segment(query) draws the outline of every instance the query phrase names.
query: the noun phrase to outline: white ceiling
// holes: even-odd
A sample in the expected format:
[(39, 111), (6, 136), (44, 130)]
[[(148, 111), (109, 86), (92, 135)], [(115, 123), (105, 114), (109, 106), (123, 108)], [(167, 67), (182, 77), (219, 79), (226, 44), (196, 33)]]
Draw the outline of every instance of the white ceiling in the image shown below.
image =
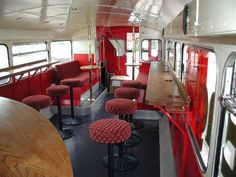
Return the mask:
[(69, 34), (73, 37), (73, 34), (86, 29), (89, 22), (94, 26), (127, 26), (131, 25), (128, 21), (131, 12), (138, 14), (142, 20), (141, 25), (145, 27), (148, 27), (160, 30), (167, 26), (169, 22), (175, 18), (183, 8), (185, 4), (192, 0), (0, 0), (0, 28), (3, 29), (37, 30), (43, 30)]

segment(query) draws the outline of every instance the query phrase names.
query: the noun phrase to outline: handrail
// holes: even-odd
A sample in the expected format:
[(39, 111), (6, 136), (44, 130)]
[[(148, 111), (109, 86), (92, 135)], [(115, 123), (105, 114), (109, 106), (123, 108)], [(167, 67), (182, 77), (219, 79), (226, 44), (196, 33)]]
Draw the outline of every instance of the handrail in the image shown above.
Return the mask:
[(196, 156), (197, 161), (202, 172), (205, 173), (207, 169), (207, 168), (200, 153), (200, 151), (195, 140), (193, 133), (189, 124), (187, 122), (187, 128), (189, 137), (192, 147), (194, 151), (194, 153)]
[(48, 67), (59, 62), (60, 61), (52, 61), (50, 62), (42, 62), (25, 66), (21, 67), (19, 67), (15, 68), (2, 71), (0, 71), (0, 80), (3, 79), (4, 79), (18, 75), (20, 75), (30, 71), (33, 70), (37, 69), (38, 70), (39, 68)]
[(180, 127), (180, 126), (172, 117), (169, 113), (165, 111), (165, 109), (160, 106), (156, 105), (154, 107), (158, 109), (167, 117), (170, 122), (171, 120), (171, 124), (172, 122), (176, 128), (183, 134), (185, 134), (185, 133), (184, 129)]

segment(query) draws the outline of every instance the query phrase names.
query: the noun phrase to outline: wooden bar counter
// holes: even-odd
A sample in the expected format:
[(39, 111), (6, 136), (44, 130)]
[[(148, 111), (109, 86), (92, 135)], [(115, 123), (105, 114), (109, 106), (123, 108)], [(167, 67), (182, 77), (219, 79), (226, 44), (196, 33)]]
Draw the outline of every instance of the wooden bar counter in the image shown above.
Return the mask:
[(175, 109), (180, 110), (184, 107), (189, 105), (189, 102), (187, 94), (182, 84), (179, 80), (178, 82), (177, 79), (173, 74), (167, 62), (163, 61), (158, 61), (160, 62), (152, 62), (150, 68), (147, 85), (145, 101), (146, 104), (156, 106), (162, 106), (167, 108), (171, 110)]
[(70, 159), (64, 143), (56, 129), (47, 118), (43, 117), (39, 112), (21, 103), (6, 98), (0, 97), (0, 176), (3, 177), (73, 177)]

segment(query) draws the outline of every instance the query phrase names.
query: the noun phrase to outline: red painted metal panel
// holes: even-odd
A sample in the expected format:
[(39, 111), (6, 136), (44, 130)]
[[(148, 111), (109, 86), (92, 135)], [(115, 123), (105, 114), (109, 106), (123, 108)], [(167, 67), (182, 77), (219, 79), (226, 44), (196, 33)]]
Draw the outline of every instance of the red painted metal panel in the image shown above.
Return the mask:
[[(126, 65), (125, 67), (126, 60), (127, 60), (125, 55), (123, 56), (118, 57), (117, 58), (115, 49), (109, 41), (109, 39), (113, 39), (113, 35), (116, 39), (121, 39), (125, 41), (125, 45), (126, 47), (127, 37), (127, 33), (132, 33), (132, 27), (126, 27), (128, 26), (123, 27), (119, 26), (120, 27), (109, 27), (109, 29), (105, 27), (106, 28), (97, 27), (97, 35), (99, 40), (100, 38), (100, 42), (98, 43), (102, 43), (102, 40), (104, 40), (105, 50), (105, 58), (107, 61), (107, 68), (109, 73), (113, 73), (116, 75), (126, 75)], [(98, 46), (101, 48), (100, 51), (103, 51), (102, 45)], [(137, 31), (139, 30), (136, 26), (135, 31), (135, 32), (139, 32)], [(102, 53), (100, 56), (102, 60), (104, 59), (102, 55)]]

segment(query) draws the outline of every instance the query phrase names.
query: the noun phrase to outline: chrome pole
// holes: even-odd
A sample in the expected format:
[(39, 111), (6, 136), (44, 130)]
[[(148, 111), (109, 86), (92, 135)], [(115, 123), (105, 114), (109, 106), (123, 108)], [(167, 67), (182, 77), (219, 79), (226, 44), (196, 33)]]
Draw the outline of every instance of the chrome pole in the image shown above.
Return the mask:
[(135, 75), (134, 71), (135, 72), (134, 64), (135, 62), (135, 49), (136, 51), (135, 46), (135, 26), (133, 23), (132, 28), (132, 38), (133, 42), (132, 57), (132, 80), (134, 80)]
[(89, 77), (90, 93), (90, 99), (89, 97), (90, 104), (91, 104), (93, 100), (92, 95), (92, 68), (91, 70), (92, 66), (92, 62), (91, 51), (91, 24), (89, 21), (88, 26), (88, 61), (91, 68), (89, 70)]

